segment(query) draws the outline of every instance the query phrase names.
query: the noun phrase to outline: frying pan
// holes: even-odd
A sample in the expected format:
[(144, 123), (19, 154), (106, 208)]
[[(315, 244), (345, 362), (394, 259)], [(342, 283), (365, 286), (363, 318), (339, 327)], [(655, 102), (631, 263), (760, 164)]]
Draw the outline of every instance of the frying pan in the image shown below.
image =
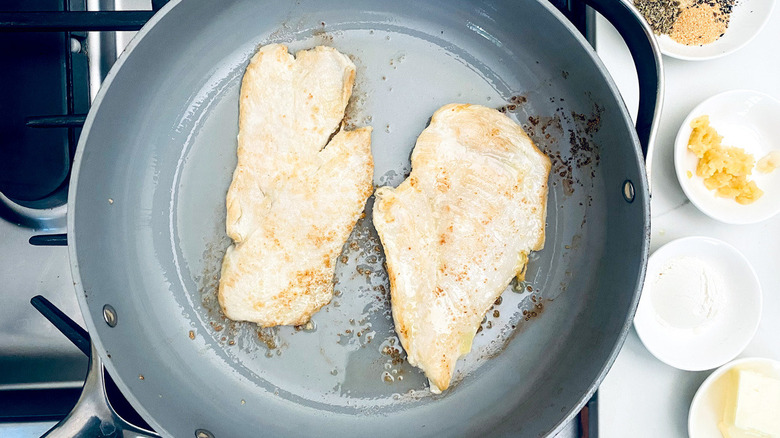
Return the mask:
[[(142, 29), (111, 71), (88, 116), (78, 148), (69, 200), (68, 234), (75, 287), (94, 346), (93, 370), (102, 362), (135, 409), (160, 435), (181, 437), (308, 436), (541, 436), (558, 430), (587, 402), (616, 356), (632, 319), (645, 269), (649, 235), (649, 193), (643, 153), (652, 142), (655, 113), (660, 109), (660, 59), (648, 28), (623, 1), (589, 0), (616, 24), (634, 53), (640, 78), (640, 108), (636, 132), (614, 84), (591, 48), (562, 15), (543, 0), (448, 2), (313, 0), (279, 2), (186, 0), (171, 2)], [(553, 161), (548, 207), (546, 247), (532, 256), (525, 283), (511, 285), (487, 316), (469, 355), (459, 362), (452, 389), (432, 396), (421, 372), (406, 363), (392, 329), (381, 247), (371, 224), (371, 201), (345, 247), (335, 274), (336, 297), (305, 326), (262, 329), (247, 323), (233, 323), (221, 317), (214, 296), (222, 254), (229, 243), (224, 232), (224, 199), (235, 164), (239, 84), (248, 61), (258, 45), (284, 41), (292, 52), (321, 44), (330, 45), (351, 56), (357, 67), (357, 81), (347, 115), (348, 125), (372, 125), (376, 185), (398, 184), (409, 171), (409, 152), (433, 111), (447, 102), (467, 102), (499, 107), (520, 123)], [(93, 415), (90, 434), (143, 434), (143, 430), (127, 428), (117, 415)]]

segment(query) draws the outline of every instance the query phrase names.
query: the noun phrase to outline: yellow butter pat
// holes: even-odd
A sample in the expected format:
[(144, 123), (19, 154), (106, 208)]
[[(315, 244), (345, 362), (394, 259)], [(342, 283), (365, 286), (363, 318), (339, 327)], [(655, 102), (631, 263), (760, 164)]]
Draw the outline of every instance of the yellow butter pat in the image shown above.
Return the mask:
[(724, 438), (780, 438), (780, 380), (765, 375), (754, 371), (734, 369), (726, 377), (730, 379), (725, 407), (719, 428)]

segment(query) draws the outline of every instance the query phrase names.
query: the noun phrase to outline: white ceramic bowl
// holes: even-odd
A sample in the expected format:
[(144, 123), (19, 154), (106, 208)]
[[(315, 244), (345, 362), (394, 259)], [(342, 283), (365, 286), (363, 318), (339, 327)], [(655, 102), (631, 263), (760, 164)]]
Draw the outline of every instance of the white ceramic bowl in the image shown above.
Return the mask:
[(725, 407), (725, 396), (727, 381), (723, 377), (734, 368), (738, 366), (743, 369), (747, 369), (759, 372), (770, 377), (780, 378), (780, 362), (775, 360), (763, 358), (744, 358), (728, 363), (712, 373), (702, 384), (695, 394), (689, 411), (688, 424), (689, 438), (723, 438), (717, 426)]
[[(743, 351), (754, 335), (760, 321), (762, 305), (762, 295), (760, 283), (753, 269), (747, 260), (737, 249), (722, 241), (707, 237), (686, 237), (669, 242), (654, 252), (649, 259), (644, 289), (635, 316), (634, 325), (641, 340), (646, 347), (656, 358), (673, 367), (684, 370), (697, 371), (715, 368), (732, 360)], [(648, 285), (657, 276), (667, 261), (681, 256), (691, 256), (700, 259), (720, 274), (725, 284), (724, 304), (712, 321), (696, 330), (675, 328), (663, 323), (656, 313)]]
[[(692, 129), (689, 125), (693, 119), (702, 115), (709, 115), (711, 125), (723, 138), (722, 145), (739, 147), (752, 154), (757, 161), (773, 150), (780, 150), (780, 101), (766, 94), (748, 90), (734, 90), (715, 95), (698, 105), (686, 118), (678, 132), (675, 142), (674, 151), (675, 168), (678, 180), (685, 194), (698, 209), (707, 215), (724, 223), (737, 224), (746, 224), (759, 222), (770, 218), (780, 211), (780, 168), (768, 174), (762, 174), (754, 171), (751, 177), (764, 192), (760, 199), (750, 205), (741, 205), (732, 199), (720, 198), (705, 187), (702, 178), (695, 175), (698, 158), (688, 150), (688, 142)], [(693, 176), (689, 178), (687, 172), (691, 171)]]
[(662, 53), (668, 56), (684, 60), (696, 61), (714, 59), (734, 52), (746, 45), (755, 38), (765, 25), (771, 15), (776, 0), (739, 0), (732, 10), (728, 27), (723, 37), (712, 43), (699, 46), (690, 46), (678, 43), (667, 35), (656, 36)]

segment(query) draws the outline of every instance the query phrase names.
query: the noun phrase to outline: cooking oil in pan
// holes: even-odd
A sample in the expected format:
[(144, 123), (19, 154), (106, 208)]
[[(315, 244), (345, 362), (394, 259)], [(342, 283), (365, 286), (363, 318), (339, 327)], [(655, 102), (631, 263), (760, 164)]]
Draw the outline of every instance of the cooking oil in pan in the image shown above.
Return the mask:
[[(202, 113), (189, 134), (172, 196), (175, 253), (180, 256), (181, 277), (188, 295), (181, 300), (185, 316), (191, 320), (193, 343), (232, 364), (236, 371), (270, 393), (306, 404), (323, 403), (348, 409), (369, 409), (435, 398), (428, 389), (427, 379), (418, 369), (410, 365), (394, 331), (390, 307), (390, 291), (381, 244), (371, 222), (372, 198), (368, 200), (364, 217), (359, 220), (336, 263), (333, 300), (315, 315), (308, 326), (258, 329), (255, 324), (230, 322), (221, 314), (216, 298), (222, 256), (230, 242), (224, 231), (225, 212), (224, 199), (235, 165), (238, 90), (248, 52), (232, 68), (219, 70), (225, 76), (216, 80), (220, 93), (206, 92), (198, 104)], [(291, 52), (321, 44), (331, 45), (350, 56), (357, 68), (355, 87), (345, 119), (348, 128), (373, 125), (372, 146), (375, 185), (397, 185), (410, 173), (410, 153), (418, 136), (437, 107), (453, 102), (479, 103), (488, 106), (515, 105), (507, 114), (520, 123), (540, 110), (548, 112), (552, 121), (557, 103), (547, 102), (546, 79), (524, 71), (525, 82), (516, 81), (519, 59), (497, 64), (489, 60), (508, 56), (488, 40), (452, 43), (440, 37), (390, 25), (384, 30), (334, 29), (312, 35), (311, 30), (287, 31), (269, 35), (263, 42), (288, 42)], [(563, 221), (556, 208), (567, 200), (562, 185), (551, 187), (548, 211), (548, 239), (543, 258), (532, 254), (528, 277), (531, 291), (511, 285), (488, 312), (473, 341), (472, 352), (458, 362), (451, 391), (476, 376), (483, 363), (501, 352), (523, 324), (543, 312), (545, 291), (558, 286), (547, 284), (564, 245), (559, 236)], [(561, 128), (535, 134), (534, 139), (556, 149), (567, 128), (565, 119)], [(479, 59), (469, 53), (481, 53)]]

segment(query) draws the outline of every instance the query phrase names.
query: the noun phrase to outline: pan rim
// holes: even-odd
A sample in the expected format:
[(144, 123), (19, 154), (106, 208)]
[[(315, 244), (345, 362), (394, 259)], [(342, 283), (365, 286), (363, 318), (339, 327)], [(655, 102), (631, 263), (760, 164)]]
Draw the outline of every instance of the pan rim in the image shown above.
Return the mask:
[(172, 436), (144, 406), (130, 389), (118, 372), (112, 362), (107, 360), (107, 350), (101, 338), (97, 334), (97, 326), (90, 313), (80, 272), (78, 261), (75, 228), (75, 207), (82, 161), (88, 137), (96, 116), (99, 111), (105, 96), (118, 73), (129, 57), (145, 36), (173, 9), (183, 2), (180, 0), (171, 0), (156, 13), (151, 18), (133, 37), (106, 76), (92, 104), (85, 120), (77, 146), (72, 168), (72, 173), (67, 202), (67, 219), (68, 251), (73, 281), (79, 305), (87, 330), (91, 334), (90, 339), (102, 361), (104, 369), (109, 372), (123, 396), (129, 401), (132, 406), (153, 429), (159, 436)]
[[(642, 243), (640, 267), (629, 308), (616, 342), (606, 360), (601, 366), (593, 381), (589, 384), (589, 388), (565, 417), (549, 430), (546, 436), (553, 436), (558, 433), (573, 419), (595, 394), (620, 353), (633, 323), (645, 278), (650, 252), (651, 224), (650, 185), (648, 175), (648, 169), (652, 160), (653, 144), (648, 145), (648, 158), (644, 159), (635, 126), (617, 85), (595, 50), (579, 31), (560, 11), (545, 0), (537, 0), (559, 19), (575, 40), (579, 42), (588, 56), (602, 75), (608, 87), (617, 99), (621, 117), (627, 124), (632, 141), (631, 146), (634, 150), (634, 155), (639, 170), (640, 182), (634, 181), (635, 196), (634, 201), (641, 199), (643, 208), (644, 236)], [(656, 118), (660, 109), (656, 109)], [(651, 143), (655, 140), (651, 138)]]

